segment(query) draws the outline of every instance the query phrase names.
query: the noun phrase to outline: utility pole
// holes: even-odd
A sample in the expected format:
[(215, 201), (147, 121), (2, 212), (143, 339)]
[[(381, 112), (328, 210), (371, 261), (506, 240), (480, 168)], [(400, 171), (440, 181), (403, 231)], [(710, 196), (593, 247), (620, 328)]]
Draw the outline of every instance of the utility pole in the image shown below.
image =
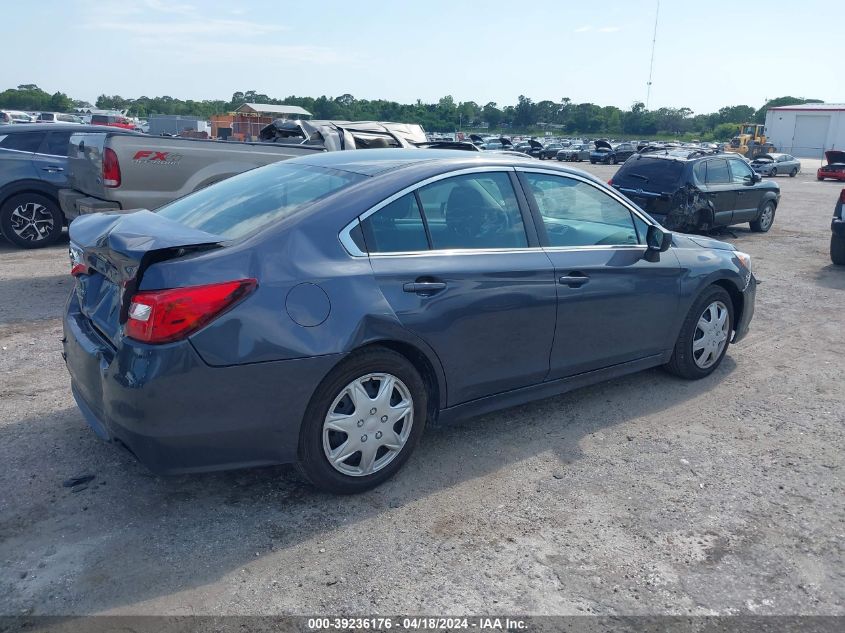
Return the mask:
[(653, 36), (649, 74), (647, 86), (647, 95), (645, 105), (645, 109), (648, 110), (652, 82), (654, 58), (656, 43), (656, 39), (658, 24), (660, 0), (657, 0), (657, 4), (654, 27)]

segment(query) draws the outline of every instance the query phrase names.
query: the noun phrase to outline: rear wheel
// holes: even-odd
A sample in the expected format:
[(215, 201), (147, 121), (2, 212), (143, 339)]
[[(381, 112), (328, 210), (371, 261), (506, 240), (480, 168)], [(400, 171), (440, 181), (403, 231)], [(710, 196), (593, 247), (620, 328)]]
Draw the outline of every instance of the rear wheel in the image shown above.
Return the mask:
[(798, 168), (794, 168), (789, 172), (789, 176), (794, 178), (797, 174), (798, 172)]
[(326, 377), (317, 389), (308, 408), (300, 433), (299, 450), (299, 466), (305, 476), (317, 487), (333, 493), (346, 494), (361, 492), (381, 484), (401, 468), (420, 439), (426, 419), (427, 405), (427, 390), (418, 372), (403, 356), (389, 349), (377, 347), (356, 354), (345, 360)]
[(830, 251), (831, 262), (836, 265), (845, 266), (845, 238), (834, 235), (831, 236)]
[(694, 303), (684, 321), (671, 358), (664, 368), (671, 373), (687, 379), (698, 379), (706, 377), (720, 365), (728, 348), (733, 321), (733, 307), (731, 299), (726, 290), (718, 286), (709, 286)]
[(0, 229), (7, 240), (21, 248), (39, 248), (55, 243), (61, 235), (63, 224), (63, 216), (56, 202), (46, 196), (35, 193), (23, 193), (11, 197), (0, 208)]
[(758, 217), (756, 220), (749, 223), (752, 231), (757, 232), (768, 232), (770, 229), (773, 223), (775, 215), (775, 205), (771, 202), (767, 202), (762, 208)]

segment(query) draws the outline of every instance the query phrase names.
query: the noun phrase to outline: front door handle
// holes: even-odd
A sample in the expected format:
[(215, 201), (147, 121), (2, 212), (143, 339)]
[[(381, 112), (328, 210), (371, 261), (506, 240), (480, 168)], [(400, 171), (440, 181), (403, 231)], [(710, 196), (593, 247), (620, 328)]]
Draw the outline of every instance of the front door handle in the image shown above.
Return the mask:
[(447, 285), (445, 282), (439, 281), (419, 281), (415, 282), (408, 282), (403, 285), (403, 292), (414, 293), (422, 295), (430, 295), (446, 289)]
[(585, 275), (577, 273), (559, 277), (559, 284), (567, 285), (572, 288), (577, 288), (589, 282), (589, 278)]

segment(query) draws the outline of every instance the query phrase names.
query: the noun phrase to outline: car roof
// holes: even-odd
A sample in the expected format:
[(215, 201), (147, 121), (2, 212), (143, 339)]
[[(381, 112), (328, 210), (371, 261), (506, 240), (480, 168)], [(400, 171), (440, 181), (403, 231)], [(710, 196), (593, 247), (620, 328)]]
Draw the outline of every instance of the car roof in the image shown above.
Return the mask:
[(374, 149), (317, 153), (288, 160), (283, 163), (296, 163), (352, 172), (367, 176), (374, 176), (391, 171), (403, 170), (415, 167), (431, 168), (432, 171), (446, 171), (480, 167), (523, 167), (575, 175), (603, 185), (603, 181), (588, 172), (558, 163), (540, 165), (528, 156), (517, 152), (497, 151), (470, 152), (458, 150), (412, 149)]

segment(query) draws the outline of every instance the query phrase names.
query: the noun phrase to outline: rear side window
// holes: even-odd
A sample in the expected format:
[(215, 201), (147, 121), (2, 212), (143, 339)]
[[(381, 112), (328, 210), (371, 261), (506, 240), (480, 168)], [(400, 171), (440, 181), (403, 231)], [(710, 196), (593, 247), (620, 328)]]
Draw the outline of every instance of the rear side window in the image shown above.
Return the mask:
[(392, 202), (366, 218), (361, 223), (366, 249), (370, 253), (389, 253), (428, 250), (429, 246), (424, 223), (414, 194), (410, 193)]
[(164, 217), (181, 223), (186, 226), (220, 236), (226, 239), (236, 239), (290, 216), (320, 200), (366, 179), (361, 174), (303, 165), (292, 165), (278, 163), (238, 175), (184, 197), (161, 208), (157, 212)]
[(46, 154), (57, 156), (67, 156), (68, 152), (68, 146), (71, 133), (69, 132), (52, 132), (48, 134), (46, 145), (43, 151)]
[(527, 238), (520, 209), (508, 174), (504, 172), (489, 172), (451, 177), (420, 188), (418, 193), (429, 231), (433, 249), (479, 249), (527, 247)]
[(7, 135), (0, 144), (1, 148), (26, 152), (37, 152), (45, 136), (45, 132), (28, 132), (26, 133), (12, 133)]
[(706, 182), (708, 185), (721, 184), (729, 184), (731, 181), (731, 175), (728, 169), (727, 161), (722, 159), (707, 161), (706, 166)]
[(613, 184), (619, 186), (628, 188), (659, 192), (671, 192), (678, 186), (685, 166), (679, 161), (664, 159), (650, 158), (640, 155), (640, 157), (626, 162), (613, 177)]

